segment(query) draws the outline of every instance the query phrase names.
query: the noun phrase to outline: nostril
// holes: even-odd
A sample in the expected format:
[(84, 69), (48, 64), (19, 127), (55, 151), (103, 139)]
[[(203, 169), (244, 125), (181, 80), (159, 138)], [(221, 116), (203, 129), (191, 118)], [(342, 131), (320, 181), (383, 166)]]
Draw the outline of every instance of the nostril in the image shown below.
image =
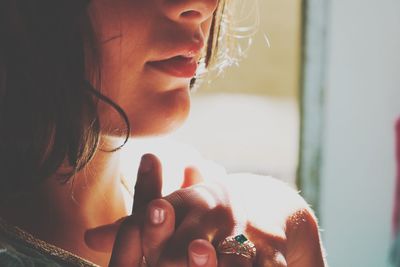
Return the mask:
[(181, 12), (181, 16), (182, 18), (186, 18), (195, 19), (201, 17), (201, 13), (197, 11), (191, 10), (190, 11), (186, 11), (182, 13)]

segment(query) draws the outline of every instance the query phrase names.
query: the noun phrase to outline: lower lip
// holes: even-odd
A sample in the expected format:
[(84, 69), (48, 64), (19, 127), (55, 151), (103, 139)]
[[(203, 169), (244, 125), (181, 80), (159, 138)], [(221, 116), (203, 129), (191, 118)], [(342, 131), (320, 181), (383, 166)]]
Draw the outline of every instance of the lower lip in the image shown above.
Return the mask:
[(166, 60), (160, 61), (154, 61), (147, 63), (154, 68), (167, 74), (175, 77), (184, 78), (190, 78), (194, 77), (198, 66), (197, 62), (192, 58), (187, 58), (181, 56), (175, 57)]

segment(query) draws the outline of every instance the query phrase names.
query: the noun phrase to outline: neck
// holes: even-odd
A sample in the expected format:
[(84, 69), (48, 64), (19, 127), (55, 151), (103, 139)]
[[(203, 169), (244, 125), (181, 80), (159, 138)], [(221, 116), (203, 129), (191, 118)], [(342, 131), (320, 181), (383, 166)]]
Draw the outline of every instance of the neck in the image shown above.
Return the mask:
[[(121, 189), (121, 172), (119, 162), (120, 152), (105, 152), (98, 150), (91, 161), (80, 171), (72, 177), (67, 183), (63, 184), (53, 177), (49, 178), (41, 187), (30, 195), (29, 199), (22, 199), (4, 206), (0, 205), (0, 216), (10, 223), (14, 224), (31, 233), (35, 236), (48, 242), (94, 261), (100, 256), (93, 255), (84, 243), (84, 232), (88, 229), (101, 225), (111, 223), (128, 214)], [(113, 145), (117, 140), (106, 139), (103, 136), (103, 148)]]

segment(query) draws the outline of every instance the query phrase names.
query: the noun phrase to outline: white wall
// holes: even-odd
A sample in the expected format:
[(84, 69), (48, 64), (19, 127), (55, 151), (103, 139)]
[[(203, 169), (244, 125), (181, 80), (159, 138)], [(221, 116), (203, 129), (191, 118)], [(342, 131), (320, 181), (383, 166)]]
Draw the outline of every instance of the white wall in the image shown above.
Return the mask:
[(381, 267), (388, 266), (387, 256), (391, 240), (390, 231), (391, 215), (395, 176), (394, 147), (394, 120), (400, 116), (400, 1), (394, 0), (353, 0), (341, 1), (337, 0), (330, 3), (330, 14), (328, 32), (328, 53), (326, 93), (325, 98), (326, 115), (324, 133), (323, 155), (321, 219), (324, 232), (323, 236), (328, 255), (328, 261), (332, 267)]

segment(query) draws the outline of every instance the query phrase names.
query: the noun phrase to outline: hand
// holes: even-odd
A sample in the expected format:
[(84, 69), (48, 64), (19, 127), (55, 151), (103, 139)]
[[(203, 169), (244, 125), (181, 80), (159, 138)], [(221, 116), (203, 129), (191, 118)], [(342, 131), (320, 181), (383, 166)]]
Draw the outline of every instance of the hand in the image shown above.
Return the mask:
[[(193, 232), (183, 236), (180, 236), (176, 233), (182, 229), (183, 223), (175, 220), (183, 211), (176, 207), (172, 207), (170, 203), (164, 199), (157, 199), (150, 202), (147, 207), (146, 220), (142, 229), (142, 240), (143, 254), (145, 255), (150, 266), (172, 266), (176, 267), (183, 266), (221, 266), (219, 267), (230, 266), (247, 267), (251, 266), (251, 261), (242, 257), (234, 255), (223, 255), (218, 258), (218, 263), (215, 249), (210, 242), (206, 241), (211, 238), (208, 236), (195, 235)], [(185, 169), (183, 187), (188, 189), (179, 190), (178, 192), (191, 191), (190, 187), (201, 182), (203, 180), (198, 170), (192, 166)], [(169, 236), (161, 241), (160, 238), (166, 230), (167, 221), (165, 221), (163, 227), (160, 222), (159, 215), (161, 210), (165, 210), (168, 213), (174, 213), (175, 216), (170, 216), (174, 220), (169, 225), (177, 227), (175, 231), (168, 230)], [(161, 163), (152, 155), (154, 169), (157, 170), (157, 176), (161, 177)], [(184, 237), (175, 243), (177, 237)], [(225, 225), (226, 220), (221, 220), (221, 223)]]
[[(306, 266), (311, 267), (324, 266), (322, 253), (316, 221), (304, 200), (298, 194), (281, 183), (269, 178), (249, 175), (235, 175), (224, 181), (224, 185), (228, 188), (230, 200), (237, 203), (238, 199), (243, 202), (248, 215), (245, 233), (256, 245), (257, 251), (256, 266), (290, 266), (301, 267)], [(213, 186), (202, 185), (179, 190), (166, 198), (173, 203), (176, 212), (177, 228), (172, 237), (166, 238), (162, 241), (164, 249), (159, 248), (157, 253), (149, 251), (144, 254), (152, 261), (151, 254), (155, 254), (158, 262), (166, 262), (167, 264), (159, 266), (186, 266), (186, 251), (193, 239), (201, 238), (213, 241), (215, 245), (226, 236), (230, 234), (236, 222), (236, 215), (232, 210), (232, 206), (227, 199), (227, 192), (222, 189), (219, 193)], [(251, 263), (240, 257), (236, 256), (221, 255), (219, 259), (219, 266), (251, 266)], [(251, 192), (251, 193), (243, 196), (243, 192)], [(111, 234), (113, 240), (116, 230)], [(142, 237), (142, 240), (152, 240), (147, 238)], [(144, 250), (150, 245), (146, 243)], [(160, 166), (157, 161), (155, 166)]]
[(248, 174), (237, 174), (227, 176), (225, 180), (221, 181), (228, 189), (231, 201), (244, 207), (246, 212), (246, 236), (256, 244), (258, 254), (256, 262), (258, 266), (279, 266), (302, 267), (318, 267), (327, 266), (325, 260), (319, 234), (318, 223), (311, 209), (302, 197), (295, 191), (282, 182), (272, 178), (263, 176)]
[[(139, 170), (134, 199), (134, 203), (132, 213), (133, 215), (122, 218), (110, 225), (105, 225), (86, 231), (85, 236), (85, 243), (92, 249), (99, 252), (108, 253), (112, 252), (112, 256), (110, 262), (110, 266), (140, 266), (143, 253), (141, 243), (142, 239), (141, 230), (143, 224), (145, 208), (148, 202), (154, 199), (161, 197), (161, 182), (160, 170), (155, 168), (151, 165), (153, 159), (146, 155), (142, 159)], [(164, 235), (167, 236), (169, 232), (165, 231)]]
[[(173, 204), (176, 212), (177, 228), (166, 247), (181, 248), (174, 251), (166, 251), (166, 258), (173, 262), (177, 262), (184, 257), (183, 252), (192, 238), (205, 238), (212, 241), (215, 246), (225, 237), (232, 234), (233, 227), (242, 221), (245, 226), (243, 231), (255, 244), (257, 248), (257, 257), (254, 266), (278, 266), (311, 267), (325, 266), (324, 258), (320, 241), (317, 222), (315, 217), (306, 202), (293, 190), (283, 183), (272, 178), (247, 174), (229, 175), (219, 180), (223, 187), (205, 184), (178, 190), (165, 198)], [(240, 207), (245, 210), (246, 218), (240, 218)], [(220, 263), (227, 262), (226, 255), (220, 255)], [(233, 266), (235, 260), (224, 266)]]
[[(214, 247), (208, 241), (200, 239), (191, 240), (185, 249), (185, 260), (178, 265), (169, 263), (165, 256), (165, 244), (174, 231), (175, 222), (174, 209), (166, 200), (158, 199), (161, 195), (161, 166), (157, 158), (151, 155), (146, 155), (143, 159), (139, 172), (136, 187), (135, 197), (133, 209), (133, 215), (119, 220), (114, 224), (102, 226), (88, 231), (85, 236), (85, 240), (88, 246), (97, 251), (106, 252), (112, 251), (110, 266), (141, 266), (142, 255), (146, 255), (149, 266), (188, 266), (193, 267), (198, 266), (217, 267), (217, 258)], [(200, 180), (200, 176), (196, 170), (192, 168), (188, 168), (185, 172), (184, 184), (188, 186)], [(245, 267), (249, 265), (236, 265)]]
[[(115, 241), (109, 267), (137, 267), (141, 266), (142, 255), (147, 255), (146, 257), (148, 266), (179, 266), (177, 265), (170, 265), (161, 259), (160, 255), (164, 249), (165, 243), (174, 231), (174, 211), (172, 206), (165, 200), (158, 199), (151, 202), (148, 206), (144, 222), (144, 227), (139, 228), (134, 216), (128, 217), (119, 228)], [(193, 240), (185, 251), (189, 256), (187, 262), (180, 266), (198, 267), (202, 266), (207, 267), (217, 267), (217, 260), (215, 251), (213, 246), (205, 240)]]

